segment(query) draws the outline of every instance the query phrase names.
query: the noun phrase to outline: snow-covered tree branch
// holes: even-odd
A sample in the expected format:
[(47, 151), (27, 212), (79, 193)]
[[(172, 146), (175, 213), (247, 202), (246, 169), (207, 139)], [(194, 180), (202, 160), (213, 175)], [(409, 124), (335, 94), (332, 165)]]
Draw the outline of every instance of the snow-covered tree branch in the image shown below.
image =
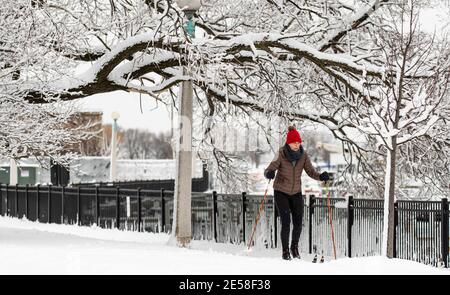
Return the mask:
[[(418, 28), (418, 14), (425, 5), (415, 1), (368, 0), (343, 3), (339, 0), (319, 1), (234, 0), (230, 1), (208, 0), (196, 14), (195, 21), (198, 29), (196, 38), (189, 38), (184, 29), (185, 15), (172, 0), (98, 0), (32, 1), (18, 0), (7, 4), (1, 12), (0, 73), (3, 105), (11, 99), (48, 117), (44, 110), (49, 103), (73, 100), (95, 94), (120, 90), (145, 94), (163, 103), (174, 104), (179, 83), (190, 79), (194, 84), (202, 131), (196, 143), (206, 148), (222, 167), (233, 166), (234, 156), (219, 148), (210, 131), (229, 116), (249, 119), (256, 112), (270, 118), (282, 118), (288, 121), (312, 122), (326, 126), (353, 155), (348, 160), (359, 159), (358, 166), (370, 182), (385, 191), (386, 207), (391, 210), (396, 187), (396, 173), (412, 175), (443, 190), (448, 188), (449, 139), (448, 134), (449, 97), (448, 86), (450, 64), (448, 43), (443, 36), (431, 36)], [(268, 134), (271, 127), (259, 125)], [(182, 67), (187, 67), (189, 75), (183, 74)]]

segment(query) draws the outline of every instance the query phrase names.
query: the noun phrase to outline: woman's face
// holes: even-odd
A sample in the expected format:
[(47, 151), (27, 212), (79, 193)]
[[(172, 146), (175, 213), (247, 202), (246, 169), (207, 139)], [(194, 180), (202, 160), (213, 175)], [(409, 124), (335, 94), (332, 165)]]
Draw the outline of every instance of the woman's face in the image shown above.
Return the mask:
[(291, 150), (296, 151), (298, 151), (300, 147), (301, 143), (300, 145), (300, 142), (295, 142), (293, 143), (289, 143), (289, 148), (290, 146)]

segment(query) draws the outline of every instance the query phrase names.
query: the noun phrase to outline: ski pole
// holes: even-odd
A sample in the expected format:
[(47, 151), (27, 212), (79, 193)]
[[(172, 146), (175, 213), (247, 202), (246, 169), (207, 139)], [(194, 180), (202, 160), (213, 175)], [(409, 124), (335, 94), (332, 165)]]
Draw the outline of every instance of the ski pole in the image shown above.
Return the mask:
[(265, 193), (262, 201), (261, 202), (259, 210), (253, 227), (252, 232), (248, 245), (248, 249), (250, 249), (253, 242), (254, 235), (256, 231), (257, 225), (259, 221), (260, 215), (264, 207), (265, 199), (266, 199), (269, 186), (271, 179), (269, 179)]
[(334, 236), (334, 230), (332, 220), (332, 213), (330, 204), (329, 189), (326, 181), (325, 184), (327, 197), (327, 201), (329, 221), (331, 228), (331, 232), (333, 247), (334, 258), (336, 261), (336, 248)]

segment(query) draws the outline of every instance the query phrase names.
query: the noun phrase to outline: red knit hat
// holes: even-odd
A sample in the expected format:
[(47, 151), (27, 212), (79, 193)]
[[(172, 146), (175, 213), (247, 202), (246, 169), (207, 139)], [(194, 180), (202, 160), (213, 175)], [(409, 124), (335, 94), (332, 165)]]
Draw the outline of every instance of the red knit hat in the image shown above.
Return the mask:
[(286, 140), (286, 144), (288, 144), (296, 142), (302, 143), (302, 140), (299, 133), (295, 128), (294, 126), (289, 126), (288, 129), (289, 130), (287, 134)]

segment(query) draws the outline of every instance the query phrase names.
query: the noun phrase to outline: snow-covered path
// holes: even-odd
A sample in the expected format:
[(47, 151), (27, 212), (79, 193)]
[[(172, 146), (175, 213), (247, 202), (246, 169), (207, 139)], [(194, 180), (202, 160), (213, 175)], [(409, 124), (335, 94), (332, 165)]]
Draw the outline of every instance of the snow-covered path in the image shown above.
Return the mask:
[(440, 274), (449, 275), (450, 271), (446, 269), (439, 269), (413, 262), (396, 259), (390, 260), (381, 257), (341, 259), (320, 264), (311, 264), (309, 255), (304, 255), (309, 261), (281, 261), (279, 250), (272, 250), (261, 249), (246, 253), (243, 246), (220, 244), (204, 241), (193, 241), (189, 249), (168, 245), (169, 236), (165, 234), (154, 234), (50, 224), (42, 224), (0, 216), (0, 274), (148, 274), (171, 275), (199, 275), (231, 274), (240, 275), (261, 274), (272, 275), (293, 274), (297, 275), (360, 274)]

